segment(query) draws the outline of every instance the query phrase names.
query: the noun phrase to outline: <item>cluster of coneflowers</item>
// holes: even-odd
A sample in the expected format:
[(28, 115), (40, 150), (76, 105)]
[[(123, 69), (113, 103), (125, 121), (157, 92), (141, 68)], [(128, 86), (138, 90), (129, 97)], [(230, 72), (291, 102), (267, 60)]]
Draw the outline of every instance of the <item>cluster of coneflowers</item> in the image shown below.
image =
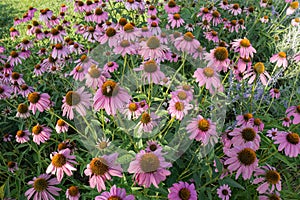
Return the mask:
[[(266, 63), (274, 63), (278, 67), (288, 68), (291, 63), (300, 63), (300, 53), (289, 55), (283, 50), (264, 60), (255, 60), (256, 46), (245, 36), (227, 41), (219, 35), (222, 31), (228, 33), (245, 33), (247, 24), (245, 17), (253, 17), (254, 6), (242, 7), (237, 3), (230, 4), (225, 0), (211, 6), (201, 7), (196, 15), (198, 23), (189, 24), (181, 15), (182, 9), (177, 2), (171, 0), (155, 5), (143, 0), (109, 1), (74, 1), (74, 10), (63, 4), (58, 15), (49, 9), (44, 9), (37, 13), (37, 9), (31, 7), (23, 17), (14, 19), (14, 27), (10, 29), (11, 40), (21, 41), (10, 52), (4, 47), (0, 47), (0, 99), (8, 102), (12, 99), (18, 100), (16, 117), (25, 120), (57, 108), (56, 104), (61, 105), (54, 132), (49, 124), (39, 124), (40, 119), (31, 127), (24, 127), (15, 133), (16, 143), (30, 143), (30, 134), (34, 143), (41, 146), (49, 140), (52, 134), (67, 133), (71, 125), (69, 120), (86, 116), (89, 111), (98, 112), (103, 111), (112, 118), (119, 114), (128, 120), (133, 120), (140, 135), (150, 133), (159, 126), (162, 118), (151, 106), (151, 98), (136, 100), (133, 95), (133, 91), (129, 91), (123, 83), (124, 71), (137, 74), (139, 83), (153, 87), (167, 87), (166, 96), (168, 117), (180, 122), (193, 110), (198, 109), (195, 87), (208, 91), (206, 95), (226, 92), (221, 74), (232, 73), (236, 82), (247, 80), (248, 84), (268, 86), (272, 78), (267, 70)], [(241, 175), (243, 179), (258, 185), (257, 189), (260, 199), (280, 199), (281, 183), (280, 173), (273, 166), (259, 162), (257, 151), (260, 149), (261, 135), (265, 133), (263, 121), (255, 116), (255, 112), (245, 111), (247, 113), (236, 116), (235, 125), (226, 131), (221, 138), (224, 155), (221, 159), (223, 167), (220, 178), (235, 175), (236, 180)], [(71, 177), (76, 170), (76, 150), (72, 149), (69, 143), (65, 141), (50, 155), (51, 161), (44, 173), (27, 183), (32, 187), (25, 192), (26, 199), (54, 199), (61, 189), (55, 186), (61, 182), (65, 174)], [(127, 171), (137, 185), (147, 188), (153, 185), (158, 188), (160, 183), (165, 181), (170, 174), (171, 162), (165, 159), (166, 152), (160, 141), (149, 140), (145, 149), (141, 149), (130, 163)], [(92, 158), (83, 173), (89, 177), (90, 188), (96, 188), (101, 195), (94, 199), (134, 199), (134, 195), (127, 195), (125, 189), (113, 185), (107, 192), (107, 184), (114, 176), (123, 178), (126, 172), (117, 161), (119, 153), (115, 153)], [(191, 140), (195, 140), (196, 145), (206, 146), (213, 141), (217, 143), (219, 136), (215, 122), (198, 111), (197, 116), (189, 120), (185, 129)], [(35, 79), (43, 77), (46, 73), (74, 82), (80, 82), (82, 86), (68, 91), (56, 103), (50, 91), (38, 91), (37, 87), (30, 86), (31, 78)], [(279, 144), (278, 149), (290, 157), (297, 157), (300, 153), (300, 141), (298, 133), (273, 129), (267, 131), (267, 136), (274, 140), (274, 144)], [(197, 189), (192, 181), (186, 182), (182, 180), (173, 184), (169, 189), (168, 200), (197, 200)], [(205, 67), (196, 69), (185, 83), (174, 85), (174, 79), (177, 73), (184, 70), (185, 64), (190, 59), (205, 63)], [(91, 56), (89, 45), (99, 45), (109, 49), (109, 53), (120, 56), (118, 60), (109, 60), (103, 65)], [(300, 105), (287, 107), (282, 127), (300, 124)], [(216, 193), (220, 199), (227, 200), (232, 196), (230, 187), (224, 184), (217, 189)], [(80, 199), (79, 186), (70, 186), (66, 192), (67, 198), (73, 200)], [(27, 75), (19, 72), (28, 59), (35, 60), (35, 65)], [(287, 5), (286, 15), (292, 15), (298, 8), (298, 1), (286, 1)], [(174, 74), (169, 75), (162, 69), (171, 63), (182, 63)], [(75, 23), (67, 20), (67, 15), (73, 12), (82, 19), (81, 23)], [(273, 87), (270, 91), (270, 97), (274, 99), (280, 98), (280, 90)], [(140, 13), (144, 17), (130, 21), (126, 13)], [(124, 10), (125, 15), (115, 19), (114, 6)], [(22, 39), (18, 30), (23, 24), (27, 25), (26, 36)], [(107, 147), (112, 141), (105, 138), (99, 140), (98, 146)], [(18, 169), (18, 164), (12, 161), (7, 164), (11, 173)], [(194, 31), (200, 29), (204, 42), (200, 42)], [(269, 8), (268, 1), (261, 0), (260, 9)], [(290, 26), (299, 26), (299, 18), (293, 18)], [(13, 136), (7, 133), (2, 140), (11, 141)], [(127, 64), (132, 57), (138, 58), (136, 63)], [(81, 40), (72, 39), (72, 30)], [(268, 23), (268, 17), (263, 17), (260, 23)], [(209, 43), (212, 47), (208, 52), (204, 44)], [(167, 13), (167, 19), (159, 18), (162, 13)], [(171, 92), (170, 84), (176, 86)], [(123, 61), (123, 66), (119, 66), (119, 60)], [(231, 19), (223, 18), (222, 15), (231, 17)], [(53, 179), (50, 174), (57, 174)]]

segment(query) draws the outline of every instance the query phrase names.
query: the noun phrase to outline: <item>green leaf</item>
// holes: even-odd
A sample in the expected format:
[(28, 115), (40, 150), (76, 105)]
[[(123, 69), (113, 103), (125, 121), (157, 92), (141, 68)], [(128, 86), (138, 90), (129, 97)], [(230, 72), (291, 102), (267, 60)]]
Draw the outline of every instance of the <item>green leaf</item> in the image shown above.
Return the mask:
[(227, 184), (232, 187), (235, 187), (240, 189), (245, 190), (245, 188), (237, 182), (230, 178), (227, 178), (221, 181), (222, 184)]

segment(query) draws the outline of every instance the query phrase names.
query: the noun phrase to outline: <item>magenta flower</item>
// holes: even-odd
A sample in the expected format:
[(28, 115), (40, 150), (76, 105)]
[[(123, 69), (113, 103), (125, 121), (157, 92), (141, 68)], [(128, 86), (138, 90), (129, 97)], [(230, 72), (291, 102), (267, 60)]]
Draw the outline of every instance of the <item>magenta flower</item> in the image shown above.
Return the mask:
[(210, 119), (206, 119), (204, 118), (200, 115), (199, 115), (195, 118), (193, 118), (187, 126), (186, 129), (188, 133), (190, 133), (189, 139), (190, 138), (191, 140), (195, 139), (196, 141), (200, 141), (205, 145), (206, 145), (211, 141), (215, 141), (217, 135), (215, 122), (214, 124)]
[(263, 194), (258, 197), (259, 199), (260, 200), (282, 200), (280, 197), (280, 193), (276, 191), (277, 192), (267, 192), (264, 194)]
[(217, 191), (218, 197), (223, 200), (229, 200), (231, 196), (231, 191), (230, 187), (226, 184), (225, 184), (221, 186), (217, 189)]
[(282, 126), (287, 127), (289, 127), (291, 125), (292, 121), (289, 117), (284, 117), (286, 118), (283, 118)]
[(230, 149), (228, 149), (224, 152), (229, 158), (223, 163), (228, 166), (228, 170), (231, 172), (236, 171), (236, 177), (235, 175), (236, 180), (242, 173), (242, 176), (244, 180), (252, 178), (251, 177), (253, 172), (258, 166), (258, 159), (257, 159), (255, 151), (250, 147), (253, 146), (249, 143), (246, 144), (241, 146), (237, 146)]
[(93, 19), (93, 21), (99, 24), (108, 20), (108, 13), (104, 11), (100, 8), (96, 8), (94, 12)]
[(126, 195), (126, 190), (122, 188), (117, 188), (116, 185), (113, 185), (110, 190), (109, 192), (103, 192), (100, 196), (96, 196), (95, 199), (96, 200), (108, 200), (113, 199), (111, 200), (115, 199), (118, 200), (116, 199), (125, 200), (133, 200), (136, 198), (132, 195)]
[(79, 200), (80, 196), (80, 194), (79, 190), (77, 186), (71, 186), (67, 189), (66, 193), (66, 197), (69, 199), (67, 200)]
[(267, 131), (267, 135), (265, 135), (273, 139), (274, 141), (276, 134), (277, 136), (277, 133), (281, 132), (276, 129), (278, 128), (273, 128)]
[(221, 92), (223, 91), (223, 87), (220, 80), (219, 76), (216, 72), (214, 68), (210, 67), (207, 67), (203, 68), (198, 68), (194, 73), (193, 77), (196, 78), (196, 82), (198, 82), (200, 87), (205, 85), (207, 90), (209, 90), (211, 94), (213, 94), (217, 92)]
[(134, 174), (133, 177), (138, 184), (138, 185), (143, 186), (148, 189), (152, 183), (156, 188), (158, 188), (158, 184), (162, 181), (166, 180), (166, 176), (168, 176), (171, 174), (169, 170), (165, 169), (172, 166), (172, 164), (168, 162), (166, 162), (161, 151), (158, 148), (156, 151), (152, 152), (146, 152), (145, 150), (141, 150), (136, 156), (135, 160), (131, 161), (128, 170), (129, 173)]
[(54, 59), (58, 58), (57, 59), (65, 58), (69, 56), (70, 52), (68, 48), (68, 47), (65, 46), (60, 43), (57, 43), (53, 48), (51, 55)]
[(265, 67), (263, 63), (261, 62), (257, 62), (253, 67), (253, 68), (245, 72), (243, 79), (246, 79), (250, 77), (248, 83), (251, 84), (253, 83), (258, 75), (263, 85), (267, 85), (268, 81), (272, 78), (271, 77), (267, 71), (266, 72)]
[(75, 169), (72, 164), (77, 164), (76, 160), (75, 162), (75, 157), (74, 155), (70, 155), (70, 149), (65, 149), (58, 152), (53, 152), (50, 156), (51, 160), (51, 164), (47, 167), (46, 173), (50, 173), (55, 174), (56, 172), (57, 179), (60, 183), (65, 173), (69, 176), (72, 176), (72, 171), (76, 171), (76, 167)]
[(142, 63), (142, 64), (139, 68), (135, 68), (134, 71), (143, 71), (142, 78), (145, 83), (145, 79), (147, 79), (147, 82), (150, 84), (152, 82), (155, 84), (159, 84), (164, 77), (165, 77), (164, 73), (160, 71), (160, 67), (158, 63), (156, 61), (152, 60), (148, 60), (148, 61)]
[(56, 199), (51, 195), (58, 196), (59, 196), (59, 193), (58, 193), (61, 189), (54, 186), (55, 185), (59, 184), (59, 183), (56, 178), (54, 178), (50, 179), (51, 175), (43, 174), (41, 174), (41, 175), (36, 178), (36, 177), (31, 181), (28, 182), (29, 185), (32, 185), (32, 188), (28, 189), (25, 193), (25, 197), (26, 196), (28, 200), (31, 199), (32, 196), (34, 200), (52, 200)]
[(284, 52), (279, 52), (278, 54), (274, 54), (270, 59), (271, 64), (272, 63), (275, 63), (276, 61), (276, 65), (279, 67), (283, 66), (285, 69), (288, 65), (288, 62), (286, 58), (286, 53)]
[(122, 110), (122, 112), (128, 120), (135, 119), (137, 119), (144, 111), (144, 110), (140, 105), (138, 102), (132, 102), (130, 101)]
[(109, 47), (111, 48), (117, 46), (119, 39), (119, 35), (116, 30), (112, 27), (110, 27), (106, 29), (105, 34), (98, 38), (98, 42), (99, 40), (100, 44), (104, 44), (108, 42)]
[(119, 68), (119, 65), (115, 62), (109, 62), (105, 64), (103, 68), (103, 70), (111, 73), (115, 71)]
[(257, 178), (256, 177), (253, 181), (254, 184), (259, 184), (261, 185), (257, 188), (257, 192), (258, 190), (259, 194), (263, 194), (267, 192), (267, 191), (272, 192), (276, 189), (275, 188), (279, 191), (281, 191), (281, 179), (280, 175), (276, 170), (275, 168), (268, 165), (256, 169), (254, 174)]
[(204, 33), (206, 39), (210, 41), (214, 41), (212, 42), (217, 43), (219, 42), (218, 32), (214, 31), (215, 30), (212, 30), (208, 31)]
[(170, 188), (169, 189), (168, 199), (173, 200), (197, 200), (197, 193), (194, 184), (190, 184), (186, 182), (179, 181), (178, 183), (174, 183), (172, 187)]
[(30, 110), (31, 110), (34, 115), (38, 109), (40, 111), (38, 112), (43, 112), (45, 110), (49, 109), (51, 104), (50, 97), (47, 93), (42, 93), (42, 94), (38, 92), (33, 92), (28, 95), (28, 101), (30, 102), (29, 109)]
[(223, 70), (225, 73), (228, 69), (228, 68), (230, 61), (228, 58), (228, 52), (226, 48), (224, 47), (218, 47), (210, 51), (210, 53), (207, 53), (205, 56), (205, 60), (209, 61), (208, 66), (213, 67), (219, 72)]
[(239, 4), (236, 3), (234, 4), (229, 5), (229, 12), (235, 16), (241, 14), (242, 13), (242, 9), (240, 8)]
[(169, 14), (178, 13), (180, 11), (180, 7), (178, 6), (174, 0), (170, 0), (164, 7), (165, 11)]
[(298, 134), (297, 133), (287, 132), (278, 132), (274, 139), (274, 144), (279, 144), (278, 149), (280, 151), (284, 150), (286, 155), (290, 157), (297, 157), (300, 153), (300, 138)]
[(293, 117), (292, 123), (295, 124), (299, 124), (300, 122), (300, 105), (296, 106), (293, 106), (289, 107), (286, 111), (287, 116), (289, 119), (292, 115)]
[(189, 52), (187, 53), (193, 54), (197, 49), (200, 45), (200, 43), (194, 36), (191, 32), (188, 32), (181, 36), (175, 39), (174, 44), (177, 50), (184, 52)]
[(91, 189), (97, 187), (97, 191), (100, 192), (103, 190), (106, 190), (105, 182), (106, 180), (110, 180), (113, 178), (110, 176), (115, 176), (122, 177), (122, 171), (123, 171), (120, 164), (115, 163), (116, 160), (118, 156), (118, 152), (110, 155), (105, 155), (101, 157), (99, 157), (93, 158), (91, 162), (87, 165), (87, 169), (84, 171), (85, 175), (90, 177), (89, 181)]
[(236, 128), (228, 134), (231, 136), (233, 136), (233, 138), (231, 140), (233, 146), (241, 146), (248, 143), (252, 145), (252, 149), (256, 151), (257, 150), (259, 149), (260, 143), (261, 138), (257, 132), (252, 126), (247, 125), (240, 128)]
[(77, 90), (78, 91), (69, 91), (63, 99), (62, 101), (63, 103), (62, 107), (63, 111), (62, 117), (63, 116), (67, 116), (70, 120), (74, 119), (74, 108), (81, 116), (85, 116), (86, 114), (86, 108), (87, 110), (90, 106), (90, 102), (91, 94), (88, 93), (84, 91), (84, 87), (82, 87)]
[(63, 133), (67, 132), (69, 127), (68, 125), (64, 120), (60, 119), (59, 119), (56, 124), (55, 129), (57, 133)]
[(18, 64), (22, 64), (22, 60), (26, 59), (21, 55), (22, 54), (15, 51), (12, 51), (10, 54), (10, 55), (7, 60), (11, 66), (17, 66)]
[(17, 142), (20, 143), (24, 143), (29, 141), (30, 140), (29, 137), (30, 134), (28, 130), (18, 130), (15, 137)]
[(162, 45), (160, 40), (155, 36), (151, 36), (148, 40), (141, 43), (141, 48), (139, 51), (139, 55), (140, 55), (146, 60), (151, 59), (160, 61), (165, 59), (166, 55), (166, 53), (169, 49), (164, 45)]
[(5, 99), (10, 97), (12, 92), (11, 86), (10, 88), (9, 86), (0, 84), (0, 99)]
[(179, 13), (175, 13), (177, 14), (168, 14), (168, 22), (173, 29), (175, 28), (179, 28), (180, 27), (184, 24), (184, 20), (181, 17)]
[(178, 120), (182, 120), (185, 115), (187, 115), (188, 111), (192, 109), (193, 107), (193, 105), (188, 103), (184, 101), (180, 101), (180, 100), (176, 98), (169, 100), (169, 106), (167, 110), (171, 116), (171, 117), (175, 117)]
[(253, 115), (250, 113), (246, 113), (242, 115), (238, 115), (236, 118), (237, 122), (237, 126), (243, 126), (247, 125), (248, 122), (249, 124), (249, 120), (253, 118)]
[(109, 73), (101, 71), (103, 70), (99, 68), (98, 69), (96, 65), (91, 65), (87, 72), (85, 76), (86, 80), (86, 81), (85, 85), (93, 89), (97, 89), (97, 87), (101, 85), (105, 82), (107, 77), (110, 77)]
[(108, 80), (98, 87), (100, 87), (97, 91), (94, 97), (94, 109), (97, 111), (101, 109), (105, 109), (106, 113), (109, 115), (115, 115), (118, 109), (123, 108), (124, 104), (129, 103), (129, 102), (131, 98), (130, 96), (125, 89), (121, 88), (117, 83), (111, 80)]
[(249, 120), (248, 124), (252, 126), (254, 130), (258, 132), (259, 131), (263, 131), (264, 127), (264, 123), (258, 118), (253, 118), (249, 119)]
[(44, 125), (40, 125), (38, 124), (32, 128), (33, 141), (39, 145), (41, 144), (39, 143), (43, 143), (50, 139), (51, 134), (52, 130)]
[(295, 1), (291, 2), (289, 7), (288, 7), (286, 11), (286, 15), (292, 15), (299, 7), (299, 2), (298, 1)]
[(147, 146), (145, 150), (147, 152), (153, 152), (157, 150), (162, 151), (163, 148), (162, 147), (159, 143), (158, 145), (158, 142), (153, 140), (149, 140), (146, 142)]
[(141, 116), (141, 118), (137, 125), (136, 126), (138, 129), (138, 133), (142, 134), (141, 133), (143, 132), (150, 133), (158, 124), (159, 117), (155, 114), (153, 113), (149, 114), (149, 113), (145, 111)]
[(84, 68), (84, 67), (80, 65), (76, 65), (78, 66), (74, 67), (72, 71), (71, 71), (69, 75), (70, 75), (71, 77), (72, 75), (74, 80), (83, 81), (88, 70), (88, 68)]
[(253, 53), (256, 53), (256, 51), (252, 46), (250, 42), (247, 38), (243, 38), (245, 39), (239, 39), (233, 40), (235, 41), (231, 43), (233, 48), (236, 51), (234, 52), (238, 52), (240, 53), (240, 57), (242, 57), (248, 59), (249, 57), (253, 57)]
[(279, 89), (273, 88), (270, 90), (270, 95), (272, 98), (276, 98), (276, 99), (280, 98), (280, 93)]
[(119, 54), (123, 56), (123, 58), (126, 54), (131, 55), (135, 54), (136, 50), (135, 49), (134, 44), (127, 40), (123, 40), (119, 42), (117, 46), (113, 49), (113, 51), (115, 54)]

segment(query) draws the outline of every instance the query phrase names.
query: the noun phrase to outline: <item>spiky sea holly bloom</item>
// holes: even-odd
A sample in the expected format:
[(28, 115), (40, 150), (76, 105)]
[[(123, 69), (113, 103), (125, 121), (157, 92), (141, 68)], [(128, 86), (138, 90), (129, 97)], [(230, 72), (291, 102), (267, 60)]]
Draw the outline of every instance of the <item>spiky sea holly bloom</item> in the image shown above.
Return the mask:
[(169, 187), (169, 190), (168, 199), (173, 200), (197, 200), (197, 192), (193, 183), (190, 184), (186, 182), (179, 181), (178, 183), (174, 183), (170, 189)]
[(286, 112), (288, 118), (293, 117), (292, 123), (295, 124), (299, 124), (300, 122), (300, 104), (297, 106), (292, 106), (287, 109)]
[(286, 155), (290, 157), (297, 157), (300, 153), (300, 138), (298, 134), (297, 133), (289, 132), (279, 132), (281, 133), (277, 133), (277, 134), (274, 138), (274, 144), (279, 144), (278, 149), (280, 151), (284, 150), (285, 154)]
[(59, 192), (61, 189), (54, 186), (55, 185), (59, 184), (58, 180), (55, 178), (50, 179), (52, 175), (42, 174), (39, 176), (34, 178), (33, 180), (27, 183), (33, 187), (29, 189), (25, 192), (25, 196), (26, 196), (28, 200), (32, 198), (32, 196), (34, 200), (54, 200), (56, 199), (52, 196), (59, 196)]
[(90, 180), (89, 178), (90, 187), (93, 188), (97, 187), (97, 191), (100, 192), (103, 190), (106, 190), (105, 181), (107, 180), (111, 180), (113, 176), (122, 177), (122, 171), (121, 165), (116, 163), (116, 160), (118, 156), (118, 153), (116, 153), (109, 155), (105, 155), (101, 157), (97, 157), (93, 158), (91, 162), (87, 165), (87, 169), (84, 172), (86, 176), (89, 176)]
[(242, 57), (248, 59), (250, 57), (252, 58), (254, 54), (255, 52), (256, 54), (256, 51), (252, 46), (250, 42), (247, 38), (243, 38), (245, 39), (239, 39), (233, 40), (235, 41), (230, 44), (232, 44), (232, 48), (236, 51), (234, 52), (238, 52), (240, 53), (240, 57)]
[(39, 145), (41, 144), (39, 143), (43, 143), (50, 139), (51, 134), (52, 130), (48, 127), (44, 125), (40, 125), (39, 124), (35, 125), (32, 129), (33, 141)]
[(100, 87), (97, 91), (94, 97), (94, 103), (93, 105), (95, 110), (97, 111), (101, 109), (105, 109), (106, 113), (109, 115), (115, 115), (117, 111), (118, 110), (124, 106), (124, 104), (129, 103), (129, 102), (131, 98), (127, 91), (118, 85), (115, 81), (111, 80), (106, 80), (103, 84), (98, 87)]
[(51, 164), (48, 167), (46, 171), (46, 173), (50, 174), (48, 173), (56, 174), (57, 178), (57, 179), (60, 183), (65, 173), (69, 176), (72, 176), (72, 171), (76, 171), (76, 168), (71, 164), (77, 164), (77, 162), (75, 160), (76, 157), (74, 155), (70, 155), (71, 152), (70, 149), (65, 149), (58, 152), (55, 152), (50, 155), (51, 160)]
[(231, 196), (231, 191), (230, 187), (226, 184), (225, 184), (221, 186), (217, 189), (217, 191), (218, 197), (223, 200), (229, 200)]
[(231, 173), (232, 172), (236, 171), (236, 180), (242, 173), (242, 176), (244, 180), (252, 178), (251, 177), (253, 172), (258, 166), (258, 160), (256, 154), (256, 152), (252, 149), (252, 145), (249, 143), (246, 144), (241, 146), (236, 146), (230, 149), (226, 149), (225, 153), (229, 158), (223, 164), (228, 165), (228, 169)]
[(74, 119), (74, 108), (81, 116), (85, 116), (86, 114), (86, 109), (90, 107), (90, 102), (91, 94), (88, 93), (84, 91), (84, 87), (80, 87), (77, 91), (69, 91), (63, 99), (63, 104), (62, 106), (63, 112), (62, 116), (67, 116), (70, 120)]
[(281, 191), (281, 177), (279, 173), (280, 172), (277, 172), (275, 168), (268, 165), (264, 166), (263, 166), (255, 170), (254, 176), (258, 177), (254, 179), (253, 182), (255, 184), (260, 184), (260, 185), (257, 189), (257, 191), (261, 194), (263, 194), (267, 192), (267, 191), (272, 192), (276, 189), (277, 191)]
[(80, 196), (80, 194), (79, 190), (77, 186), (71, 186), (67, 189), (66, 193), (66, 197), (69, 199), (67, 200), (79, 200)]
[(248, 143), (251, 144), (252, 144), (252, 149), (256, 151), (257, 150), (259, 149), (260, 144), (260, 140), (261, 140), (259, 135), (255, 129), (251, 126), (247, 125), (245, 126), (240, 128), (236, 128), (228, 134), (231, 136), (233, 136), (233, 138), (231, 140), (233, 146), (240, 146)]
[(257, 75), (260, 79), (263, 85), (267, 85), (268, 81), (272, 78), (271, 77), (267, 71), (266, 72), (265, 67), (263, 63), (261, 62), (257, 62), (253, 67), (253, 68), (245, 72), (243, 79), (246, 79), (250, 77), (249, 81), (247, 82), (250, 84), (252, 84), (257, 77)]
[(153, 184), (156, 188), (158, 188), (158, 184), (162, 181), (166, 180), (166, 177), (170, 175), (171, 173), (170, 171), (166, 169), (172, 166), (172, 164), (168, 162), (166, 162), (161, 151), (162, 150), (157, 149), (156, 151), (152, 152), (146, 152), (145, 150), (141, 150), (136, 156), (135, 160), (131, 161), (128, 170), (129, 173), (134, 174), (133, 177), (138, 184), (139, 185), (148, 188)]
[(209, 54), (208, 52), (205, 56), (205, 60), (209, 61), (208, 66), (213, 67), (219, 72), (223, 70), (225, 73), (228, 69), (228, 68), (230, 61), (228, 58), (228, 52), (226, 48), (224, 47), (218, 47), (216, 48), (211, 50)]
[(213, 94), (217, 92), (222, 92), (223, 90), (223, 86), (221, 83), (219, 76), (214, 68), (210, 67), (207, 67), (203, 68), (198, 68), (194, 73), (193, 77), (196, 78), (196, 82), (198, 82), (200, 87), (205, 85), (206, 89), (208, 89), (209, 90), (211, 94)]
[(46, 93), (33, 92), (28, 95), (28, 101), (30, 102), (29, 109), (30, 110), (31, 110), (34, 115), (38, 109), (39, 111), (42, 112), (45, 110), (49, 109), (51, 104), (50, 97), (47, 93)]
[(195, 139), (196, 141), (200, 141), (205, 145), (206, 145), (211, 141), (215, 141), (217, 135), (215, 122), (214, 124), (210, 119), (206, 119), (204, 118), (200, 115), (199, 115), (195, 118), (193, 118), (187, 126), (186, 129), (188, 133), (190, 133), (189, 139)]
[(15, 137), (17, 142), (20, 143), (24, 143), (29, 141), (30, 140), (29, 137), (30, 134), (28, 130), (18, 130)]
[(113, 185), (110, 190), (108, 193), (108, 191), (104, 192), (99, 196), (97, 196), (96, 195), (95, 200), (133, 200), (136, 198), (132, 195), (126, 195), (126, 190), (123, 188), (117, 188), (116, 185)]

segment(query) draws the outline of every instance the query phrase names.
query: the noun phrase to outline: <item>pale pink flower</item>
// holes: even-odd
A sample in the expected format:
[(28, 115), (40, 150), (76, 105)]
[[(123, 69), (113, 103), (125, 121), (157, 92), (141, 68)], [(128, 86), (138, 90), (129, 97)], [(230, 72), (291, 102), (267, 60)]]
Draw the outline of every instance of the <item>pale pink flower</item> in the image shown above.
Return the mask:
[(194, 35), (190, 32), (188, 32), (181, 36), (175, 39), (174, 44), (177, 50), (184, 52), (187, 52), (191, 54), (195, 52), (198, 47), (200, 46), (200, 42), (196, 39), (195, 39)]
[(293, 106), (289, 107), (286, 111), (287, 116), (289, 119), (292, 115), (293, 117), (292, 123), (295, 124), (299, 124), (300, 122), (300, 104), (296, 106)]
[(77, 186), (71, 186), (67, 189), (66, 193), (66, 197), (69, 199), (67, 200), (79, 200), (80, 196), (80, 194), (79, 190)]
[(158, 125), (159, 116), (158, 116), (154, 113), (149, 113), (145, 111), (145, 112), (142, 113), (141, 118), (137, 125), (136, 126), (138, 129), (139, 136), (143, 133), (141, 132), (150, 133), (151, 133), (154, 128)]
[(219, 72), (223, 70), (225, 72), (227, 72), (230, 61), (228, 58), (228, 52), (226, 48), (224, 47), (218, 47), (216, 48), (211, 50), (210, 53), (205, 54), (205, 60), (209, 61), (208, 64), (209, 67), (213, 67), (214, 68)]
[(241, 14), (242, 13), (242, 9), (240, 7), (238, 3), (234, 3), (236, 4), (231, 4), (229, 7), (229, 12), (235, 16)]
[(291, 2), (289, 7), (288, 7), (286, 11), (286, 15), (292, 15), (299, 7), (299, 2), (298, 1), (295, 1)]
[(248, 125), (247, 125), (240, 128), (236, 128), (232, 130), (229, 134), (230, 136), (234, 136), (233, 137), (231, 140), (233, 146), (241, 146), (248, 143), (251, 144), (252, 144), (252, 149), (256, 151), (257, 150), (259, 149), (261, 139), (257, 131), (252, 127)]
[(230, 187), (226, 184), (225, 184), (221, 186), (217, 189), (217, 191), (218, 197), (223, 200), (229, 200), (231, 196), (231, 191)]
[(169, 100), (169, 106), (167, 110), (171, 116), (171, 117), (175, 117), (178, 120), (182, 120), (185, 115), (187, 115), (188, 111), (192, 109), (193, 108), (192, 104), (188, 104), (188, 103), (184, 101), (180, 101), (180, 100), (176, 98)]
[(275, 168), (268, 165), (264, 166), (263, 166), (255, 170), (254, 176), (258, 177), (253, 180), (253, 184), (261, 184), (257, 189), (257, 191), (260, 193), (258, 194), (263, 194), (267, 192), (267, 191), (272, 192), (275, 190), (276, 187), (277, 191), (281, 191), (281, 179), (280, 175), (276, 170)]
[(279, 67), (283, 66), (285, 69), (288, 65), (288, 62), (286, 58), (286, 53), (284, 52), (279, 52), (278, 54), (274, 54), (270, 59), (271, 64), (272, 63), (275, 63), (276, 61), (276, 65)]
[(17, 142), (20, 143), (24, 143), (29, 141), (30, 140), (29, 137), (30, 134), (28, 130), (18, 130), (15, 137)]
[(69, 126), (64, 120), (60, 119), (59, 119), (56, 124), (55, 129), (57, 133), (64, 133), (68, 131)]
[(30, 110), (31, 110), (34, 115), (38, 109), (39, 111), (40, 112), (45, 112), (43, 111), (49, 109), (51, 105), (50, 96), (46, 93), (33, 92), (29, 94), (28, 95), (28, 101), (30, 102), (29, 109)]
[(248, 59), (249, 57), (253, 57), (253, 53), (256, 53), (256, 51), (252, 46), (250, 42), (247, 38), (243, 38), (245, 39), (239, 39), (233, 40), (235, 41), (230, 44), (232, 44), (232, 48), (236, 51), (234, 52), (238, 52), (240, 53), (240, 57), (242, 57)]
[(206, 89), (208, 89), (209, 90), (211, 94), (213, 94), (217, 92), (222, 92), (223, 90), (223, 86), (221, 83), (219, 76), (216, 72), (214, 68), (210, 67), (209, 67), (202, 68), (198, 68), (194, 73), (193, 77), (196, 78), (196, 83), (197, 81), (200, 87), (205, 85)]
[(160, 71), (160, 66), (156, 61), (152, 60), (148, 60), (148, 61), (142, 63), (139, 68), (135, 68), (134, 71), (143, 71), (142, 76), (141, 76), (143, 81), (148, 80), (145, 82), (150, 83), (159, 84), (164, 77), (165, 77), (164, 73)]
[(41, 144), (39, 143), (44, 143), (48, 140), (50, 139), (51, 134), (52, 130), (48, 127), (44, 125), (40, 125), (39, 124), (35, 125), (32, 129), (33, 141), (39, 145)]
[(248, 83), (251, 84), (253, 83), (258, 75), (263, 85), (267, 85), (268, 81), (272, 78), (271, 77), (267, 71), (265, 71), (265, 67), (263, 63), (261, 62), (257, 62), (253, 67), (253, 68), (245, 72), (243, 79), (246, 79), (250, 77)]
[(284, 150), (285, 154), (286, 155), (290, 157), (297, 157), (300, 153), (300, 138), (298, 134), (297, 133), (287, 132), (281, 132), (277, 134), (274, 139), (274, 144), (279, 144), (278, 149), (278, 151), (280, 151)]
[(180, 14), (176, 13), (177, 14), (169, 14), (168, 17), (168, 22), (173, 29), (176, 27), (177, 28), (181, 27), (184, 23), (184, 21), (181, 17)]
[(270, 91), (270, 95), (272, 98), (276, 98), (276, 99), (280, 98), (280, 90), (276, 88), (272, 88)]
[(174, 0), (170, 0), (164, 7), (165, 11), (169, 14), (178, 13), (180, 11), (180, 7), (178, 6)]

